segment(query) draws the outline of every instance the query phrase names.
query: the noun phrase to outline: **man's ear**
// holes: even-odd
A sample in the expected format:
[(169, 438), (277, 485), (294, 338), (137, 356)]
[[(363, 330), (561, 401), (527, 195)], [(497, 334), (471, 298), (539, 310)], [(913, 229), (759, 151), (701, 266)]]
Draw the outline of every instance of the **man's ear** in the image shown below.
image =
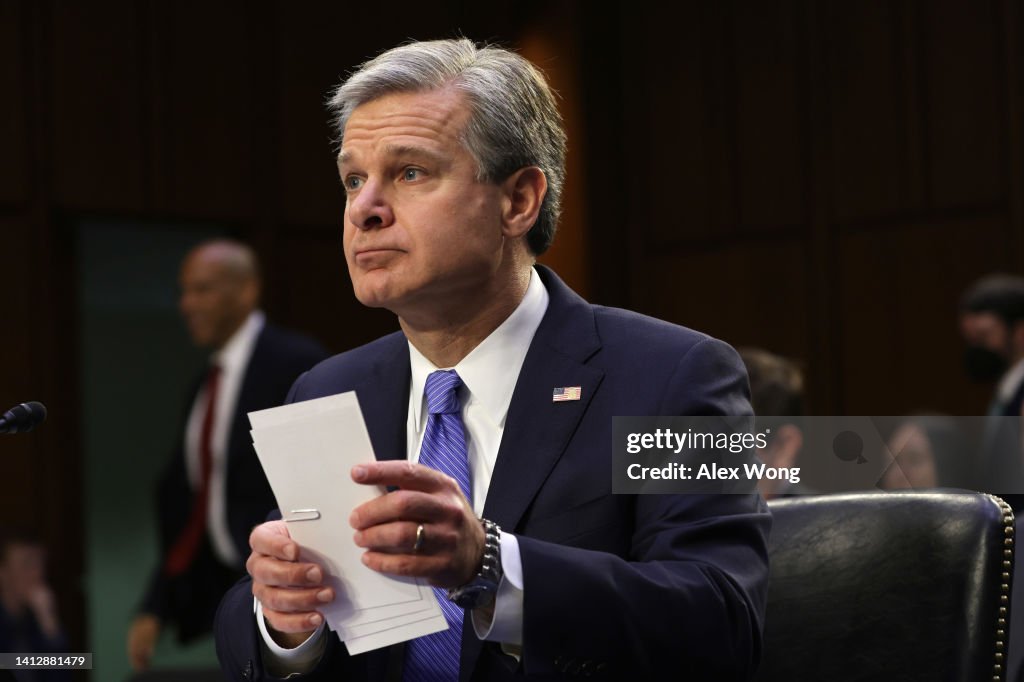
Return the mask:
[(1013, 355), (1010, 359), (1011, 363), (1021, 356), (1024, 356), (1024, 320), (1018, 320), (1010, 325), (1011, 343), (1011, 350)]
[(527, 166), (515, 172), (501, 184), (503, 196), (502, 213), (503, 232), (506, 237), (515, 238), (524, 236), (536, 223), (547, 188), (546, 176), (541, 169), (535, 166)]
[(251, 311), (259, 307), (261, 292), (261, 283), (257, 278), (251, 277), (244, 281), (241, 286), (240, 297), (243, 307)]

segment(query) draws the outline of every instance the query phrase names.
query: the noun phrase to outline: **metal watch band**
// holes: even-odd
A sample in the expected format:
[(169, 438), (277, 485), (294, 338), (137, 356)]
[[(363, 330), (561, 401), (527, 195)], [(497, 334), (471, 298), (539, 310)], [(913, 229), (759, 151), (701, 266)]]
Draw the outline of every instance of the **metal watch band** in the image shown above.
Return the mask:
[(503, 576), (500, 553), (500, 526), (486, 519), (480, 519), (485, 533), (485, 542), (480, 570), (468, 584), (448, 590), (448, 599), (460, 606), (468, 609), (477, 608), (491, 604), (495, 598), (498, 586)]
[(503, 571), (500, 558), (500, 527), (495, 523), (486, 519), (481, 519), (485, 534), (485, 542), (481, 567), (479, 576), (498, 584), (503, 576)]

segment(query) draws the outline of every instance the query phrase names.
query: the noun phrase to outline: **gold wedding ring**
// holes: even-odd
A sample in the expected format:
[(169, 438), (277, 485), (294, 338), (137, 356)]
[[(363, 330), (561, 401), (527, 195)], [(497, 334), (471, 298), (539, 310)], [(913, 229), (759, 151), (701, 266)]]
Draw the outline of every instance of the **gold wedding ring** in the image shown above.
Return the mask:
[(423, 544), (425, 537), (425, 530), (423, 524), (419, 524), (416, 531), (416, 536), (414, 544), (412, 549), (413, 553), (417, 553), (421, 548)]

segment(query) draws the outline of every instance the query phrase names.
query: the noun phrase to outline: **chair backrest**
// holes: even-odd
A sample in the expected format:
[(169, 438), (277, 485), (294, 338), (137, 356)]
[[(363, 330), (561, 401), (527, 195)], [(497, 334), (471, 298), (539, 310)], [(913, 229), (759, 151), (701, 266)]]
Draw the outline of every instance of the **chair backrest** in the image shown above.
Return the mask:
[(1005, 680), (1009, 620), (1009, 600), (1013, 568), (1014, 517), (1008, 505), (997, 497), (951, 490), (947, 492), (870, 493), (779, 499), (768, 503), (775, 519), (770, 542), (771, 566), (763, 658), (757, 679), (766, 682), (825, 680), (832, 682), (926, 680)]

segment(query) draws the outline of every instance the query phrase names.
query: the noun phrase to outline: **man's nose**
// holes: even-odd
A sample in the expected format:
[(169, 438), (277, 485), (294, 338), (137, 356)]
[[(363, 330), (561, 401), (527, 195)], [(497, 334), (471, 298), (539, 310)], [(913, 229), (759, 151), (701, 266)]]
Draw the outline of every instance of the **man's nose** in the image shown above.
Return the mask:
[(348, 205), (347, 209), (349, 219), (357, 228), (366, 230), (390, 226), (394, 220), (394, 216), (386, 190), (380, 183), (369, 178), (356, 194), (348, 196)]

